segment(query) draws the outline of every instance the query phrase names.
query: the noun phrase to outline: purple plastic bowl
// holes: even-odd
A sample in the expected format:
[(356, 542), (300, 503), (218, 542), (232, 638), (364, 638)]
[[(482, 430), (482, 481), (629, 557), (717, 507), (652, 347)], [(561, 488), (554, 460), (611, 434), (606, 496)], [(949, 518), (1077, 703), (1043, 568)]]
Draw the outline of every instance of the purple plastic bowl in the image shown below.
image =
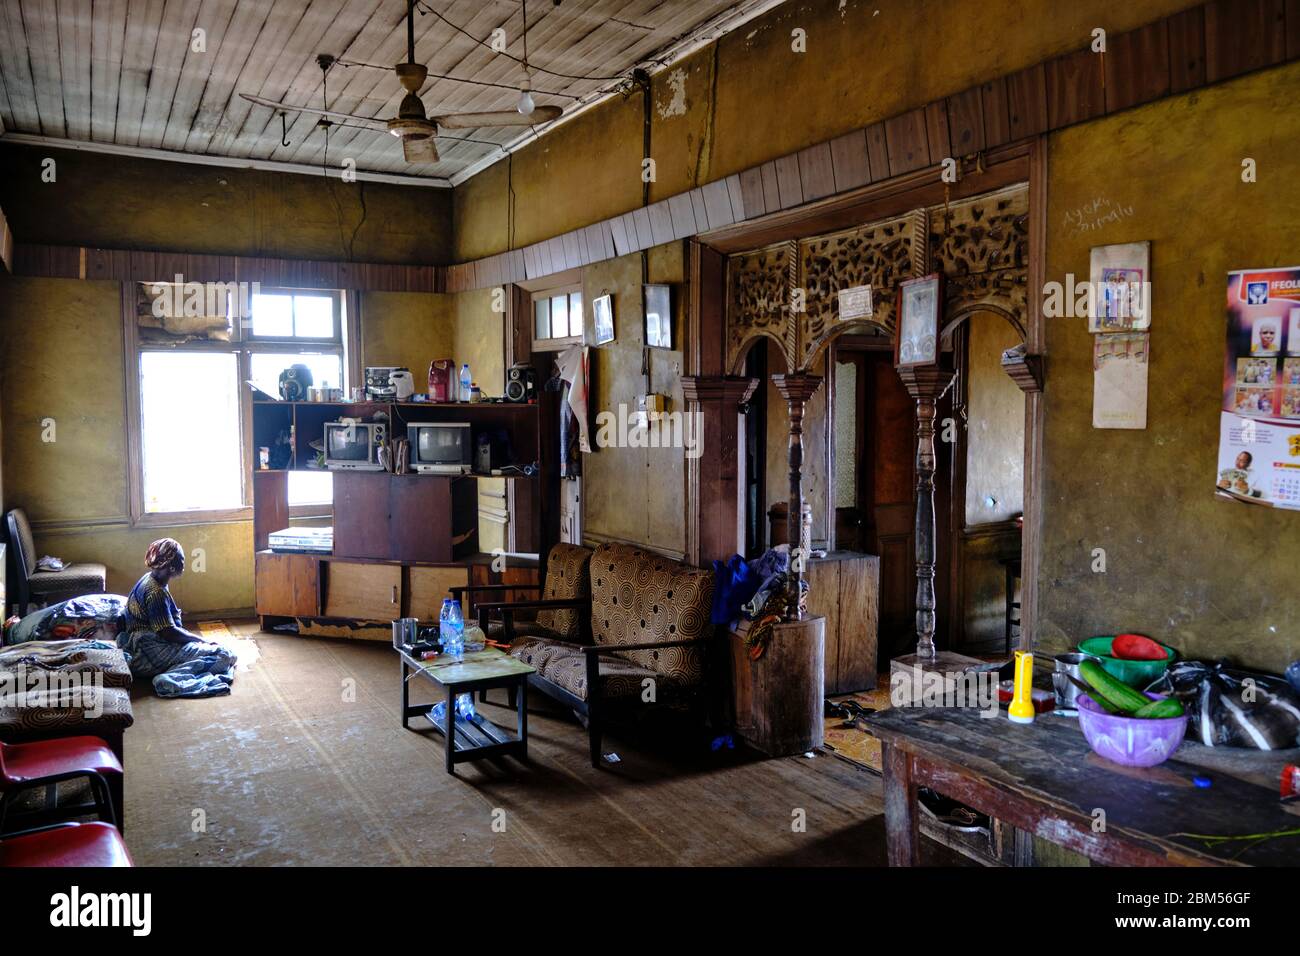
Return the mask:
[[(1080, 694), (1077, 699), (1079, 724), (1085, 737), (1095, 753), (1108, 760), (1128, 767), (1151, 767), (1164, 762), (1175, 752), (1184, 739), (1189, 719), (1187, 714), (1173, 718), (1142, 719), (1110, 714), (1105, 711), (1087, 694)], [(1146, 693), (1153, 700), (1161, 699), (1167, 695)]]

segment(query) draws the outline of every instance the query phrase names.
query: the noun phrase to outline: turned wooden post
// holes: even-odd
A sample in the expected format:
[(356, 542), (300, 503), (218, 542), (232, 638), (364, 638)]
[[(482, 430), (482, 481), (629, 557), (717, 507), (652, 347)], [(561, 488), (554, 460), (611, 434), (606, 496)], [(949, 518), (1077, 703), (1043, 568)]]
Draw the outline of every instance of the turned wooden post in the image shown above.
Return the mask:
[(916, 497), (915, 522), (917, 591), (916, 602), (917, 657), (932, 660), (937, 654), (934, 638), (936, 626), (935, 570), (936, 556), (936, 522), (934, 500), (935, 449), (934, 430), (937, 403), (955, 378), (951, 371), (930, 367), (903, 367), (898, 369), (898, 374), (917, 403)]
[(787, 527), (791, 558), (790, 573), (787, 577), (786, 619), (791, 621), (800, 620), (799, 600), (802, 584), (804, 565), (808, 558), (802, 533), (803, 497), (801, 471), (803, 456), (803, 417), (807, 401), (815, 394), (823, 378), (806, 372), (772, 375), (774, 384), (787, 403), (790, 431), (788, 452), (789, 492)]

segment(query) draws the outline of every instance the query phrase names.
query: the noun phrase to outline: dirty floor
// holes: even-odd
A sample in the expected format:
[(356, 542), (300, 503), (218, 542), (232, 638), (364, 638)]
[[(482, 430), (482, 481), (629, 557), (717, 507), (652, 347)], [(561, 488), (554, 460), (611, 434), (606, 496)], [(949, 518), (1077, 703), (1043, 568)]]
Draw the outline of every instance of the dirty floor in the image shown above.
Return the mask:
[[(257, 632), (252, 623), (233, 623), (229, 635), (245, 656), (256, 646), (256, 661), (240, 670), (231, 696), (192, 701), (159, 700), (144, 683), (134, 689), (136, 721), (126, 738), (127, 841), (138, 865), (883, 865), (885, 860), (880, 778), (832, 755), (760, 761), (739, 751), (669, 752), (632, 734), (610, 734), (604, 749), (618, 753), (622, 761), (598, 771), (589, 766), (585, 733), (574, 718), (534, 692), (530, 697), (530, 763), (507, 760), (459, 765), (455, 778), (444, 772), (442, 740), (432, 729), (405, 730), (400, 727), (398, 663), (390, 647), (378, 643), (315, 639)], [(483, 713), (512, 727), (501, 690)], [(432, 700), (431, 685), (419, 678), (412, 682), (414, 702)], [(940, 848), (923, 841), (937, 863)]]

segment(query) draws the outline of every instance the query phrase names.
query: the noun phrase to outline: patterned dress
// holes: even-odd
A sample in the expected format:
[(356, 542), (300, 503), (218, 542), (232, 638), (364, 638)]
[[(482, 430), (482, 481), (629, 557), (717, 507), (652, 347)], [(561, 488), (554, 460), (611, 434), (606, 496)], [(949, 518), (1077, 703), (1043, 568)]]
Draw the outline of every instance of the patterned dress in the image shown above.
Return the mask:
[(124, 618), (125, 626), (118, 639), (118, 646), (128, 654), (130, 669), (136, 678), (151, 679), (155, 689), (162, 697), (205, 696), (228, 692), (236, 659), (229, 650), (217, 644), (195, 641), (179, 644), (160, 633), (170, 627), (182, 627), (182, 614), (165, 584), (159, 583), (152, 573), (147, 573), (137, 583), (129, 594)]

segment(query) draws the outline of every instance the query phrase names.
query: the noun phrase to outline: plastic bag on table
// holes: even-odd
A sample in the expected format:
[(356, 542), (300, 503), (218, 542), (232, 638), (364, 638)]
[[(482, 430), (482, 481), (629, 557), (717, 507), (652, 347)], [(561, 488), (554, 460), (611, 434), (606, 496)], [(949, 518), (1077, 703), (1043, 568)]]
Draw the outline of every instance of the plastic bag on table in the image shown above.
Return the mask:
[(1286, 680), (1270, 675), (1229, 669), (1221, 663), (1209, 664), (1197, 661), (1178, 661), (1171, 665), (1163, 676), (1147, 689), (1154, 692), (1170, 694), (1181, 701), (1189, 715), (1188, 737), (1209, 746), (1223, 746), (1271, 750), (1284, 749), (1300, 745), (1300, 695)]

